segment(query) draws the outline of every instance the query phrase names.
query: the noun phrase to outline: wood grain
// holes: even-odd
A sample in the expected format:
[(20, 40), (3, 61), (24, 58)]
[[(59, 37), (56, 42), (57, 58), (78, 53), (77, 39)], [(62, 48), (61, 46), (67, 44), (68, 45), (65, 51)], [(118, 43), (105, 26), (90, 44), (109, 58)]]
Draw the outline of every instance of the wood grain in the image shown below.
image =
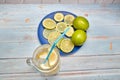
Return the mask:
[[(118, 47), (120, 44), (119, 42), (120, 40), (91, 40), (87, 40), (83, 46), (73, 55), (77, 55), (75, 56), (80, 55), (104, 55), (119, 54), (120, 52), (120, 48)], [(1, 58), (5, 58), (9, 57), (7, 58), (16, 57), (23, 57), (32, 56), (33, 51), (41, 44), (37, 41), (33, 42), (35, 41), (25, 41), (23, 42), (6, 42), (0, 43), (1, 46), (0, 47), (1, 56), (0, 56)], [(109, 48), (110, 42), (112, 41), (112, 48), (114, 49), (110, 50)], [(5, 54), (2, 54), (3, 53)]]
[(42, 3), (45, 4), (54, 4), (57, 3), (55, 4), (59, 3), (59, 0), (42, 0)]
[(21, 0), (5, 0), (5, 3), (8, 4), (20, 4), (21, 2)]
[[(72, 4), (74, 5), (66, 4), (35, 4), (37, 5), (27, 4), (26, 5), (20, 4), (12, 5), (8, 4), (10, 5), (0, 5), (0, 80), (39, 80), (37, 79), (46, 80), (72, 80), (70, 79), (77, 80), (119, 80), (120, 78), (120, 46), (119, 48), (120, 42), (120, 11), (120, 5), (111, 5), (103, 6), (94, 4), (94, 5), (78, 5)], [(89, 20), (90, 26), (87, 32), (87, 40), (85, 43), (75, 54), (62, 57), (61, 58), (61, 65), (60, 72), (57, 76), (47, 77), (41, 77), (41, 75), (35, 70), (31, 67), (26, 64), (26, 60), (28, 57), (32, 57), (33, 52), (36, 48), (37, 47), (41, 45), (38, 40), (37, 33), (37, 29), (40, 22), (43, 18), (46, 15), (54, 11), (59, 11), (57, 10), (64, 11), (68, 11), (74, 13), (79, 16), (83, 16), (85, 17)], [(59, 6), (59, 8), (57, 7), (55, 6)], [(105, 0), (100, 0), (103, 1)]]
[(26, 4), (39, 4), (43, 1), (41, 0), (23, 0), (23, 3)]
[(120, 4), (120, 0), (114, 0), (113, 4)]
[(71, 0), (60, 0), (60, 3), (63, 4), (78, 4), (78, 0), (73, 0), (75, 1)]
[[(19, 59), (14, 58), (8, 59), (0, 58), (0, 65), (1, 63), (0, 70), (0, 78), (3, 79), (14, 79), (12, 80), (17, 79), (30, 79), (32, 80), (33, 78), (37, 79), (39, 78), (44, 80), (45, 78), (50, 79), (59, 78), (64, 80), (64, 79), (66, 80), (71, 78), (76, 79), (83, 79), (88, 80), (88, 78), (90, 78), (89, 80), (96, 79), (100, 79), (101, 77), (101, 80), (106, 78), (107, 79), (112, 80), (112, 79), (116, 80), (120, 78), (119, 76), (120, 74), (120, 68), (119, 64), (118, 64), (120, 60), (119, 59), (120, 55), (115, 55), (117, 56), (98, 56), (94, 57), (96, 56), (90, 57), (79, 57), (81, 56), (73, 57), (62, 57), (61, 60), (61, 67), (60, 72), (57, 76), (51, 77), (41, 77), (40, 73), (33, 69), (29, 66), (27, 65), (25, 61), (26, 61), (26, 58), (17, 58)], [(71, 62), (74, 60), (74, 61), (72, 64)], [(12, 66), (12, 67), (9, 66), (13, 65)], [(112, 78), (110, 77), (113, 76)], [(98, 62), (99, 60), (99, 64)], [(17, 62), (17, 66), (16, 64)]]
[(95, 0), (78, 0), (79, 4), (94, 4), (95, 2)]
[(113, 0), (96, 0), (96, 3), (103, 4), (103, 5), (106, 4), (112, 4)]
[(6, 0), (0, 0), (0, 4), (3, 4), (5, 1)]
[[(119, 61), (120, 55), (110, 55), (108, 56), (75, 56), (61, 57), (61, 65), (60, 72), (79, 71), (85, 71), (89, 70), (87, 71), (94, 70), (100, 70), (115, 69), (120, 69), (120, 65), (118, 64), (120, 60)], [(32, 67), (28, 65), (27, 65), (26, 61), (27, 57), (25, 58), (0, 58), (0, 65), (1, 63), (0, 70), (0, 74), (11, 73), (22, 73), (26, 72), (24, 73), (31, 72), (36, 72), (36, 70), (32, 69)], [(74, 59), (74, 63), (73, 61)], [(3, 69), (4, 68), (6, 69)]]
[(104, 6), (112, 4), (119, 4), (120, 2), (119, 0), (83, 0), (85, 1), (81, 0), (73, 0), (75, 1), (69, 0), (0, 0), (0, 4), (54, 4), (58, 3), (65, 4), (99, 4)]

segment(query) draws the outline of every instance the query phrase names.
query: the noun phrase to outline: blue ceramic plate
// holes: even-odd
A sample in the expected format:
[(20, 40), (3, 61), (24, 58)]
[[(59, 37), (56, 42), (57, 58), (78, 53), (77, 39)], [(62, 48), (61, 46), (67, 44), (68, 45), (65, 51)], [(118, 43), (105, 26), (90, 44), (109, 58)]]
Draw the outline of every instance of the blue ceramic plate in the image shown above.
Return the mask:
[[(40, 23), (38, 27), (38, 38), (41, 44), (48, 44), (48, 43), (47, 39), (44, 38), (43, 33), (44, 28), (42, 24), (42, 23), (44, 19), (49, 18), (54, 19), (54, 14), (59, 12), (64, 14), (64, 16), (68, 14), (70, 14), (74, 16), (75, 18), (76, 16), (76, 15), (70, 12), (64, 11), (57, 11), (53, 12), (45, 16)], [(80, 50), (78, 49), (82, 46), (77, 47), (75, 46), (73, 50), (69, 53), (67, 53), (67, 54), (63, 52), (59, 49), (60, 51), (60, 55), (63, 56), (71, 54), (73, 54), (78, 50)]]

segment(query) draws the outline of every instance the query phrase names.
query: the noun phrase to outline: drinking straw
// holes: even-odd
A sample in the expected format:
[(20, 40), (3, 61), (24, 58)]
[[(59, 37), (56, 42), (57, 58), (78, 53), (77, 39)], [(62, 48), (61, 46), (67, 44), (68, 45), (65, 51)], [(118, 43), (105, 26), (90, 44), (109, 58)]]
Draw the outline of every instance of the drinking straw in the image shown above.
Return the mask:
[(68, 26), (61, 35), (55, 40), (50, 49), (50, 51), (49, 51), (47, 56), (44, 62), (44, 65), (48, 60), (50, 55), (55, 47), (59, 41), (66, 33), (70, 28)]

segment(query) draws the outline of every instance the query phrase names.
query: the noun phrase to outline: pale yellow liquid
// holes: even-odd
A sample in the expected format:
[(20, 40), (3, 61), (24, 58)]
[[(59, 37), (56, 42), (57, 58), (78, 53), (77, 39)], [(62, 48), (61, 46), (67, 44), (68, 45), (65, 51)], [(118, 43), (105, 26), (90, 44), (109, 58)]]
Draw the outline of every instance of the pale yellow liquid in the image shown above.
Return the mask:
[[(38, 64), (39, 68), (44, 72), (48, 74), (56, 74), (58, 71), (59, 70), (59, 65), (57, 65), (59, 63), (59, 60), (58, 60), (58, 54), (53, 49), (52, 53), (50, 54), (50, 56), (48, 60), (45, 64), (44, 63), (40, 63)], [(37, 60), (41, 60), (42, 59), (42, 60), (45, 60), (48, 54), (48, 49), (47, 50), (46, 49), (41, 51), (41, 52), (39, 52), (38, 54), (36, 54), (36, 58)], [(56, 65), (57, 65), (57, 66)], [(47, 70), (47, 71), (46, 70)], [(46, 71), (46, 72), (45, 71)]]

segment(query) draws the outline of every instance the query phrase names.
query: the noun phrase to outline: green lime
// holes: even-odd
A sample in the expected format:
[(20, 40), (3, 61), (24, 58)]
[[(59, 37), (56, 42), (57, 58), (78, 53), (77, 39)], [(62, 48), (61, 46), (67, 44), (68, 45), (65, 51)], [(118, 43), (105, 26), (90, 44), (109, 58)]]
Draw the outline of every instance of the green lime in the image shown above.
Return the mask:
[(86, 33), (82, 30), (77, 30), (73, 33), (72, 38), (72, 42), (73, 42), (75, 46), (80, 46), (85, 42), (87, 37)]
[(79, 16), (75, 18), (73, 22), (73, 25), (75, 29), (81, 29), (85, 31), (89, 28), (89, 22), (88, 21), (85, 17)]

